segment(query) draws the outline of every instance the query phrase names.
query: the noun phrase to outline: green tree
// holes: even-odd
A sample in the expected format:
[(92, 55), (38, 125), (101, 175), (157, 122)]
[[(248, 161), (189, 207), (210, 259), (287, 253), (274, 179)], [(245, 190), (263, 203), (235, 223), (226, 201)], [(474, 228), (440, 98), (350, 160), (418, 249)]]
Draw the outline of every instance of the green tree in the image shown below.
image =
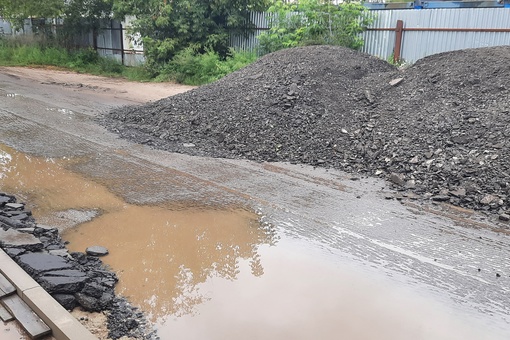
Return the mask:
[(15, 28), (23, 28), (23, 21), (28, 18), (52, 18), (60, 16), (65, 4), (65, 0), (0, 0), (0, 16), (11, 22)]
[(289, 2), (277, 0), (268, 10), (269, 30), (259, 36), (260, 49), (263, 54), (273, 52), (285, 48), (314, 44), (338, 45), (358, 49), (363, 46), (363, 40), (359, 34), (374, 21), (365, 7), (359, 3), (347, 1), (335, 6), (331, 0), (301, 0), (297, 2)]
[(148, 67), (155, 67), (164, 64), (173, 58), (177, 53), (186, 49), (191, 49), (199, 53), (204, 53), (208, 51), (214, 51), (223, 57), (227, 56), (229, 49), (228, 43), (229, 33), (233, 30), (241, 31), (254, 26), (250, 19), (250, 12), (266, 10), (268, 0), (118, 0), (114, 0), (114, 10), (119, 19), (128, 16), (136, 17), (133, 23), (132, 32), (140, 34), (143, 43)]
[(107, 23), (107, 20), (111, 19), (113, 15), (113, 0), (67, 0), (62, 12), (63, 24), (62, 30), (59, 34), (65, 44), (71, 44), (73, 40), (77, 36), (91, 32), (92, 32), (95, 40), (102, 26)]

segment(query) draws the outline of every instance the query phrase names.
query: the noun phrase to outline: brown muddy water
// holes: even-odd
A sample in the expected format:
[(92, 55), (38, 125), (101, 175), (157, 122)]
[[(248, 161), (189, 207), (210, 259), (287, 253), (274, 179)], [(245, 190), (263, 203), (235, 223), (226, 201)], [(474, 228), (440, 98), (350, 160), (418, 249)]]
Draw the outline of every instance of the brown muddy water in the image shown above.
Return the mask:
[(158, 330), (161, 339), (304, 339), (394, 340), (425, 339), (493, 339), (485, 327), (479, 327), (475, 317), (458, 311), (446, 298), (416, 284), (409, 284), (404, 277), (389, 277), (369, 268), (361, 268), (350, 262), (340, 253), (303, 239), (289, 237), (280, 231), (277, 235), (260, 222), (260, 216), (241, 207), (210, 208), (184, 205), (171, 202), (158, 206), (140, 206), (126, 203), (122, 198), (111, 193), (108, 188), (68, 169), (77, 160), (41, 158), (30, 156), (0, 145), (0, 188), (27, 201), (39, 223), (56, 225), (60, 227), (71, 251), (83, 251), (90, 245), (103, 245), (111, 251), (103, 260), (120, 276), (117, 291), (145, 311)]

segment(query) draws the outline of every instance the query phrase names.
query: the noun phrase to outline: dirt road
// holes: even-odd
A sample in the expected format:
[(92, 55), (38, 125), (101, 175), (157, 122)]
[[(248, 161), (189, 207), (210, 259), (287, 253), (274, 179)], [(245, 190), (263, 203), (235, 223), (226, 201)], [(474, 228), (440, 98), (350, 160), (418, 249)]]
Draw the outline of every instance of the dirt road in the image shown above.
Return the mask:
[[(97, 212), (100, 218), (93, 218), (91, 223), (109, 220), (98, 230), (103, 230), (128, 219), (113, 218), (119, 209), (131, 210), (134, 216), (145, 216), (138, 224), (140, 235), (152, 232), (149, 224), (167, 211), (186, 211), (191, 208), (219, 210), (241, 207), (255, 212), (272, 233), (269, 240), (253, 232), (246, 233), (225, 227), (225, 233), (210, 249), (198, 244), (195, 252), (178, 257), (175, 253), (185, 254), (187, 242), (210, 237), (207, 230), (190, 234), (174, 244), (166, 257), (189, 259), (176, 265), (181, 276), (176, 282), (177, 296), (160, 285), (147, 296), (134, 296), (157, 327), (161, 338), (212, 339), (238, 338), (253, 339), (309, 338), (337, 339), (339, 334), (350, 339), (470, 339), (507, 339), (510, 335), (510, 241), (506, 230), (471, 211), (457, 210), (440, 205), (420, 206), (409, 200), (390, 199), (384, 181), (368, 178), (358, 178), (336, 171), (278, 163), (257, 163), (245, 161), (195, 157), (158, 151), (120, 139), (94, 122), (95, 116), (116, 106), (143, 102), (185, 91), (186, 87), (167, 84), (139, 84), (56, 71), (2, 68), (0, 72), (0, 144), (5, 144), (2, 151), (26, 166), (0, 163), (0, 189), (17, 194), (31, 204), (38, 221), (61, 224), (62, 229), (75, 230), (85, 238), (102, 233), (87, 222), (76, 229), (74, 225), (87, 221), (69, 217), (69, 212)], [(44, 171), (53, 175), (54, 186), (40, 184), (36, 173), (27, 177), (32, 164), (56, 163), (59, 167)], [(71, 199), (57, 200), (67, 192), (85, 193), (92, 186), (96, 189), (86, 204)], [(159, 271), (162, 258), (144, 261), (143, 271)], [(121, 278), (134, 264), (119, 261), (114, 268)], [(210, 264), (196, 272), (192, 265), (211, 258)], [(232, 252), (213, 253), (226, 244), (231, 245)], [(130, 289), (123, 281), (124, 292), (140, 292), (150, 288)], [(254, 239), (227, 242), (241, 234)], [(158, 303), (166, 295), (173, 297), (168, 304)], [(129, 241), (110, 251), (129, 248)], [(240, 244), (253, 245), (245, 254)], [(174, 216), (161, 218), (168, 224)], [(154, 244), (158, 238), (152, 237), (147, 244)], [(73, 181), (57, 182), (67, 176)], [(232, 256), (235, 262), (221, 262)], [(157, 276), (158, 282), (170, 282)], [(233, 274), (222, 274), (222, 268)], [(197, 213), (190, 209), (189, 217)]]

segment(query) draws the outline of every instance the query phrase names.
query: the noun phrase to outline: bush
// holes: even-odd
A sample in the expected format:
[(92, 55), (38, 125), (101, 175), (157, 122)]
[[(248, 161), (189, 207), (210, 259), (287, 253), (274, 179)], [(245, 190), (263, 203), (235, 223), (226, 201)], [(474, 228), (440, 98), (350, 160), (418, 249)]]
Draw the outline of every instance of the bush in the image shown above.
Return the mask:
[(173, 80), (183, 84), (194, 85), (199, 85), (213, 82), (255, 61), (257, 57), (255, 53), (231, 50), (228, 56), (223, 59), (215, 52), (210, 50), (205, 53), (199, 54), (195, 48), (186, 48), (175, 55), (171, 61), (165, 65), (156, 79), (161, 81), (168, 80)]

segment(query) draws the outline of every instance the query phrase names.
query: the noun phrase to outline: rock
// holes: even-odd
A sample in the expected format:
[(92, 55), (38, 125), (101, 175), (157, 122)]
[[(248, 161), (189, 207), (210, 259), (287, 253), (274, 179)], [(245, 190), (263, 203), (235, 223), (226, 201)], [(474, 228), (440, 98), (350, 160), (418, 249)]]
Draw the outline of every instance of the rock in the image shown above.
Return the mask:
[(485, 195), (480, 201), (481, 204), (484, 205), (490, 205), (492, 203), (499, 201), (499, 197), (489, 194), (487, 195)]
[(59, 270), (46, 272), (45, 275), (46, 276), (66, 277), (79, 277), (84, 278), (82, 277), (87, 277), (87, 273), (84, 272), (80, 270), (74, 269), (66, 269), (62, 270)]
[(466, 190), (463, 188), (458, 188), (458, 189), (451, 191), (450, 192), (451, 195), (459, 198), (462, 197), (466, 196)]
[(0, 245), (7, 248), (21, 248), (30, 251), (38, 251), (42, 250), (43, 246), (42, 242), (36, 237), (31, 234), (23, 233), (13, 229), (4, 230), (0, 228)]
[(450, 197), (446, 195), (436, 195), (431, 197), (432, 200), (438, 202), (445, 202), (450, 200)]
[(77, 303), (76, 299), (74, 295), (68, 294), (53, 294), (52, 297), (61, 305), (67, 310), (70, 311), (74, 309), (77, 305)]
[(106, 309), (113, 301), (115, 299), (115, 295), (113, 294), (113, 290), (112, 292), (103, 292), (103, 293), (99, 299), (99, 305), (100, 305), (102, 309)]
[(86, 254), (92, 256), (104, 256), (109, 254), (109, 252), (107, 248), (100, 246), (91, 246), (86, 249)]
[(9, 202), (10, 202), (11, 198), (6, 196), (0, 195), (0, 207), (6, 206), (4, 205)]
[(48, 254), (44, 253), (34, 253), (32, 252), (19, 256), (18, 262), (21, 267), (31, 275), (37, 275), (44, 272), (58, 270), (68, 269), (72, 269), (73, 265), (62, 257)]
[(405, 187), (409, 189), (414, 189), (416, 186), (416, 182), (413, 180), (409, 180), (405, 183)]
[(22, 209), (24, 208), (24, 204), (14, 203), (8, 203), (4, 205), (6, 208), (10, 208), (15, 210), (18, 209)]
[(2, 216), (0, 214), (0, 222), (5, 224), (10, 227), (15, 228), (22, 228), (26, 227), (26, 225), (19, 221), (11, 218), (10, 217)]
[(405, 184), (404, 177), (404, 175), (395, 173), (391, 173), (389, 177), (389, 181), (397, 185), (402, 186)]
[(78, 303), (80, 305), (87, 311), (93, 312), (97, 312), (101, 311), (101, 306), (98, 299), (87, 295), (82, 293), (76, 293), (75, 296), (76, 300)]
[(87, 276), (49, 276), (43, 275), (37, 280), (43, 288), (50, 293), (69, 293), (73, 294), (78, 292), (82, 289), (84, 285), (89, 279)]
[(95, 282), (92, 282), (88, 283), (83, 287), (82, 292), (83, 293), (98, 299), (102, 296), (105, 291), (105, 287), (104, 287), (100, 285)]
[(29, 215), (25, 214), (25, 213), (21, 214), (18, 214), (11, 216), (11, 219), (16, 220), (25, 220), (29, 218)]
[(370, 90), (365, 90), (364, 93), (365, 97), (370, 104), (371, 102), (371, 104), (375, 102), (375, 100)]
[(68, 250), (64, 248), (65, 249), (52, 249), (51, 250), (52, 246), (49, 246), (45, 248), (48, 249), (49, 249), (48, 252), (49, 254), (58, 256), (66, 258), (70, 258), (70, 256)]
[(501, 214), (498, 216), (499, 220), (504, 221), (509, 221), (510, 219), (510, 215), (502, 213), (503, 214)]
[(16, 257), (17, 256), (26, 252), (26, 250), (25, 249), (15, 248), (4, 248), (4, 251), (12, 258)]
[(394, 86), (396, 86), (400, 84), (403, 80), (403, 78), (396, 78), (392, 80), (389, 83), (389, 85)]

